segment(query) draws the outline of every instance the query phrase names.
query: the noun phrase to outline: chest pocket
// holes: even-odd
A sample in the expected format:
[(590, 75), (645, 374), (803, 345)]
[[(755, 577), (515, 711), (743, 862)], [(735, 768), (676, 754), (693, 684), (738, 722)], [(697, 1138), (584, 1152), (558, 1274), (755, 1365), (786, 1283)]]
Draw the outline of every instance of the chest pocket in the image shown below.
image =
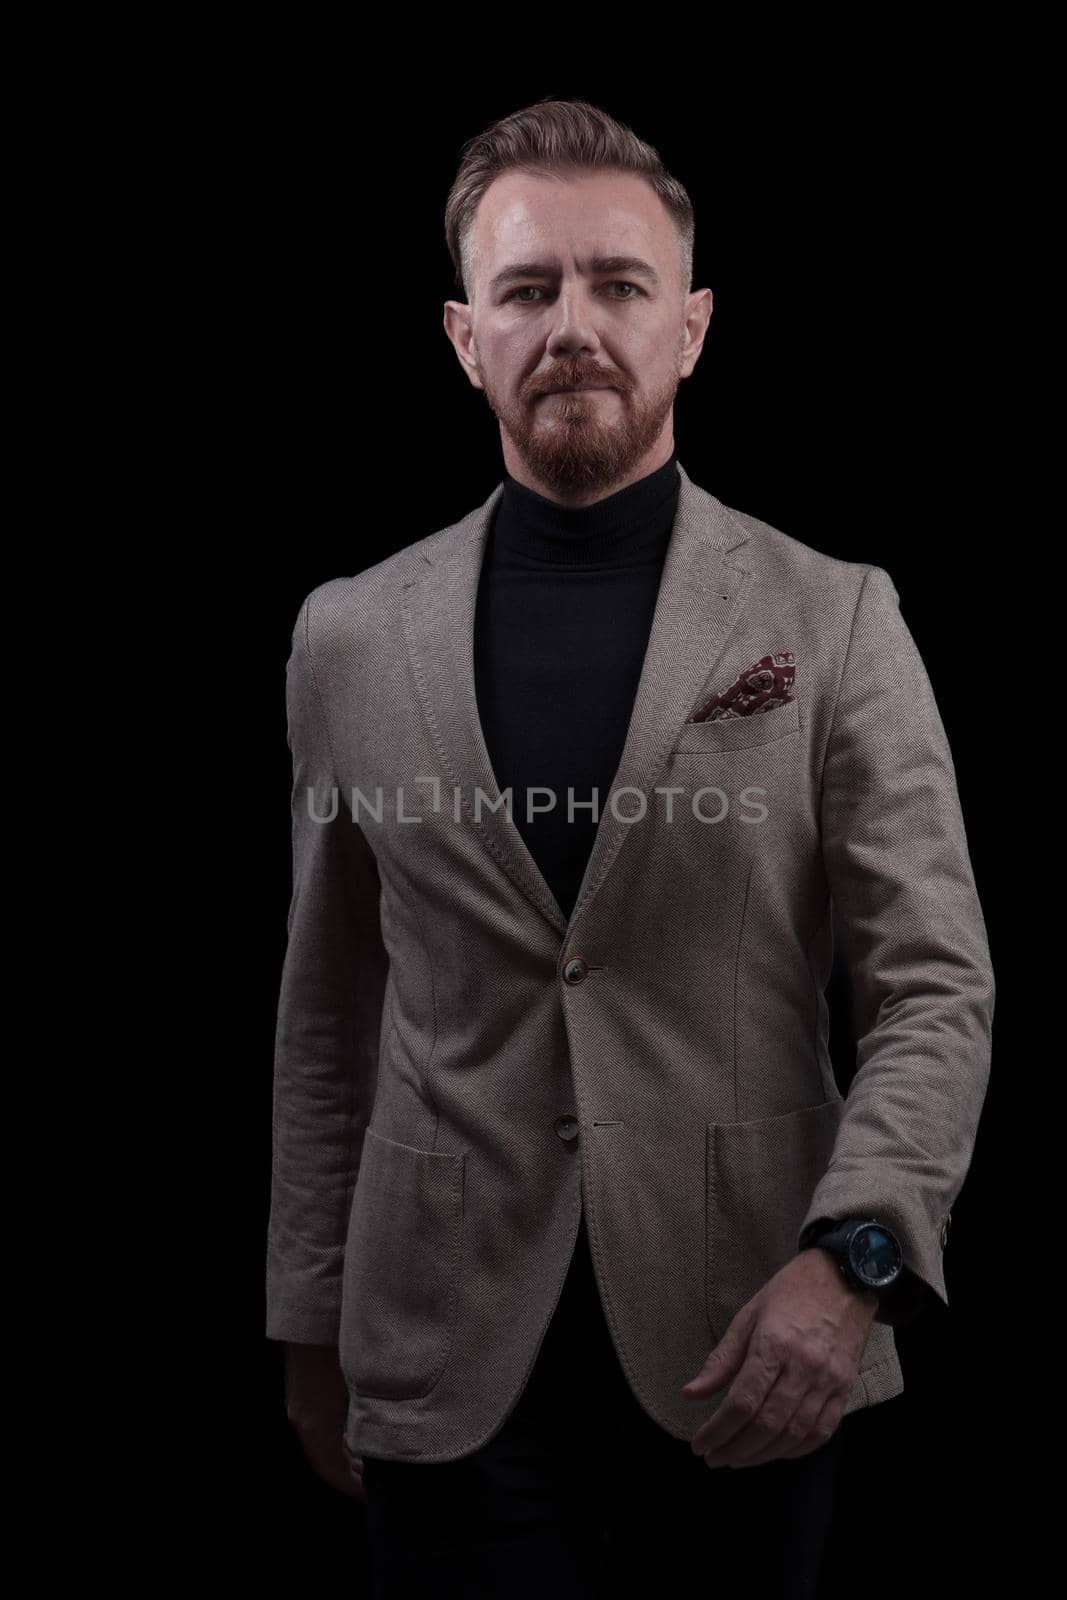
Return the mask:
[(675, 748), (675, 753), (711, 753), (768, 744), (800, 731), (799, 702), (794, 699), (769, 711), (756, 712), (747, 716), (699, 722), (685, 722)]

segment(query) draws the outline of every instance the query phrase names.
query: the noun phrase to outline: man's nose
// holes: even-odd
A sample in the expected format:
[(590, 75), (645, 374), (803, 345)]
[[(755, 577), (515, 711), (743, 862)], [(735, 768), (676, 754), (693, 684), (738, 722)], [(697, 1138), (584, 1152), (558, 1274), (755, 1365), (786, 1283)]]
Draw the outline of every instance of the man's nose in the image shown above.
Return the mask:
[(578, 288), (569, 290), (561, 289), (554, 310), (551, 328), (546, 343), (548, 354), (557, 357), (575, 353), (581, 350), (599, 351), (599, 340), (592, 307), (586, 295)]

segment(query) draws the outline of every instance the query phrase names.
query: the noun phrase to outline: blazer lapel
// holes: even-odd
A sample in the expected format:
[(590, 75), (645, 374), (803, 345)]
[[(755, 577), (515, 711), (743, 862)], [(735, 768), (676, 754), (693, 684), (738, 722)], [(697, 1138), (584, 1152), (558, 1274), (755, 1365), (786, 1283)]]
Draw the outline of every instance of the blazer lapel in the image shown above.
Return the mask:
[[(600, 821), (569, 923), (540, 871), (503, 801), (487, 750), (477, 708), (473, 651), (475, 610), (481, 566), (492, 518), (504, 488), (499, 483), (482, 506), (463, 518), (432, 553), (423, 550), (418, 572), (404, 584), (403, 619), (415, 680), (441, 762), (459, 793), (463, 812), (505, 872), (564, 939), (596, 893), (631, 827), (641, 827), (624, 819), (640, 812), (638, 795), (623, 794), (614, 813), (611, 798), (629, 787), (646, 793), (649, 810), (658, 802), (651, 789), (723, 650), (728, 635), (747, 600), (752, 573), (725, 558), (749, 537), (743, 527), (716, 498), (692, 482), (679, 463), (680, 492), (647, 646), (623, 751), (609, 794), (600, 796)], [(475, 788), (482, 790), (481, 817), (474, 813)]]

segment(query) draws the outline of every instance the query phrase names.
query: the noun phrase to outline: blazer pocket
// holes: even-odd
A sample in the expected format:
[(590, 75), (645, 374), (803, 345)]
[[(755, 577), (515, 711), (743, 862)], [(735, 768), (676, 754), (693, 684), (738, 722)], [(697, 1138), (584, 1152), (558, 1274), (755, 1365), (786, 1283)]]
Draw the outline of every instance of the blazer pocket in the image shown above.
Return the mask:
[(814, 1192), (829, 1165), (844, 1106), (843, 1097), (775, 1116), (744, 1122), (706, 1124), (706, 1222), (705, 1281), (707, 1318), (715, 1341), (721, 1339), (734, 1316), (797, 1251), (797, 1236)]
[(734, 718), (685, 723), (675, 747), (677, 753), (704, 753), (742, 748), (769, 743), (798, 730), (800, 725), (798, 701), (794, 699), (771, 710)]
[(415, 1398), (429, 1393), (444, 1369), (454, 1336), (457, 1308), (457, 1279), (462, 1228), (465, 1154), (426, 1151), (385, 1138), (368, 1127), (364, 1137), (359, 1176), (350, 1214), (345, 1254), (340, 1338), (342, 1370), (350, 1387), (363, 1394), (394, 1398)]

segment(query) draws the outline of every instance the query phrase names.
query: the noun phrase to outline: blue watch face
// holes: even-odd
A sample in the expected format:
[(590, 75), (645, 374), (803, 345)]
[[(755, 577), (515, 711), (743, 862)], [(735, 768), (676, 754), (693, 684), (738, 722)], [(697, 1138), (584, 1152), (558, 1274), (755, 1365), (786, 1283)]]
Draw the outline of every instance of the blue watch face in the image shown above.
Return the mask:
[(902, 1252), (894, 1235), (875, 1224), (865, 1224), (856, 1230), (849, 1243), (849, 1261), (854, 1271), (863, 1282), (874, 1288), (890, 1283), (897, 1276), (902, 1265)]

